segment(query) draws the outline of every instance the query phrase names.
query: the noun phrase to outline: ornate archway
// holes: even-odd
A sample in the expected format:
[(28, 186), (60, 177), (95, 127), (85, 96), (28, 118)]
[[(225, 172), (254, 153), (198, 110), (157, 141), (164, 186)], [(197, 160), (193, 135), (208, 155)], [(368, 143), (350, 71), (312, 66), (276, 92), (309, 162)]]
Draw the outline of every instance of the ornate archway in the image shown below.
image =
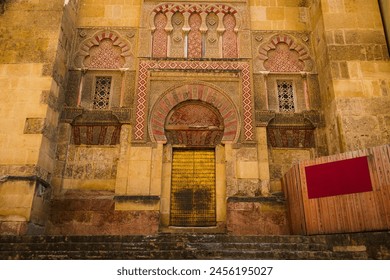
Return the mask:
[(226, 207), (225, 200), (220, 198), (225, 191), (226, 186), (221, 184), (220, 175), (217, 171), (217, 150), (222, 147), (218, 144), (237, 141), (240, 134), (240, 125), (238, 111), (230, 97), (217, 87), (201, 82), (194, 82), (177, 86), (166, 91), (155, 103), (150, 113), (149, 126), (149, 134), (152, 141), (169, 144), (167, 150), (167, 155), (170, 155), (166, 174), (170, 179), (166, 185), (163, 198), (169, 201), (164, 211), (169, 212), (169, 217), (164, 225), (174, 227), (216, 227), (223, 220), (221, 212)]
[(222, 117), (219, 113), (218, 110), (206, 103), (198, 101), (187, 101), (182, 103), (181, 103), (171, 110), (165, 122), (165, 134), (169, 143), (176, 145), (184, 145), (188, 147), (209, 147), (218, 145), (222, 139), (224, 130), (224, 126)]
[[(220, 90), (212, 86), (199, 83), (193, 83), (180, 86), (169, 90), (164, 94), (160, 98), (153, 107), (151, 113), (149, 129), (150, 137), (152, 141), (166, 143), (168, 139), (176, 144), (189, 144), (186, 134), (192, 134), (194, 142), (189, 146), (215, 146), (216, 141), (222, 142), (227, 141), (234, 142), (238, 140), (240, 128), (238, 112), (230, 98)], [(205, 141), (194, 140), (200, 135), (207, 136)]]

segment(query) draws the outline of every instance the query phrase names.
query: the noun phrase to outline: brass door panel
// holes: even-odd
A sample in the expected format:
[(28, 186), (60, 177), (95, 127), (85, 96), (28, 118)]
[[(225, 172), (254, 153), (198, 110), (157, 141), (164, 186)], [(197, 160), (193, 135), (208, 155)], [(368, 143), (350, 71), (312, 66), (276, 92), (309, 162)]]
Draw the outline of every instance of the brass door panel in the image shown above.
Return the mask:
[(175, 149), (173, 153), (172, 174), (170, 223), (173, 226), (192, 227), (215, 226), (216, 222), (215, 175), (215, 151), (203, 149), (197, 150)]

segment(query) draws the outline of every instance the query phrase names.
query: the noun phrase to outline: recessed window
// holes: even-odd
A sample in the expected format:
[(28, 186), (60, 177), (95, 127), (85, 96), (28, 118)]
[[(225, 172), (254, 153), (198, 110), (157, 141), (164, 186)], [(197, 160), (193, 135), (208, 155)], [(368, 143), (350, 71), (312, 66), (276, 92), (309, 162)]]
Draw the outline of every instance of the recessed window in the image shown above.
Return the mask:
[(110, 94), (112, 79), (112, 77), (108, 76), (99, 76), (101, 77), (96, 77), (95, 90), (94, 98), (93, 103), (93, 109), (109, 109)]
[(293, 81), (289, 80), (278, 80), (277, 83), (277, 88), (279, 104), (279, 111), (282, 112), (293, 112), (295, 111), (294, 100)]

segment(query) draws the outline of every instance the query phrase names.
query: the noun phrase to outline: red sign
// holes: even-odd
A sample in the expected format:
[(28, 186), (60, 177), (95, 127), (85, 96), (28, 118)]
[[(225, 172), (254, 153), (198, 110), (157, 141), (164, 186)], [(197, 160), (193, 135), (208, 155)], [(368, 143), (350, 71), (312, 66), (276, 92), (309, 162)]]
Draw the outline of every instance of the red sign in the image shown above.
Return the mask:
[(356, 158), (321, 164), (305, 167), (305, 170), (307, 182), (308, 195), (309, 199), (349, 194), (372, 191), (372, 187), (368, 164), (367, 157), (360, 157)]

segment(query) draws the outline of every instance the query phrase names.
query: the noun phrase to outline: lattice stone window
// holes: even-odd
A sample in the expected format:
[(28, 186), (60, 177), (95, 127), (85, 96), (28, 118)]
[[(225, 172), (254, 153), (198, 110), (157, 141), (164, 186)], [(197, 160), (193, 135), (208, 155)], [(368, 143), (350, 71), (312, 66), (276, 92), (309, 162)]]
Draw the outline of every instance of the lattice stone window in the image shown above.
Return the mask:
[(109, 107), (110, 95), (110, 91), (111, 87), (112, 77), (108, 76), (98, 76), (97, 78), (96, 76), (95, 91), (93, 103), (93, 108), (96, 109), (108, 109)]
[(277, 83), (277, 88), (279, 103), (279, 111), (282, 112), (295, 112), (294, 101), (293, 81), (289, 80), (278, 80)]

